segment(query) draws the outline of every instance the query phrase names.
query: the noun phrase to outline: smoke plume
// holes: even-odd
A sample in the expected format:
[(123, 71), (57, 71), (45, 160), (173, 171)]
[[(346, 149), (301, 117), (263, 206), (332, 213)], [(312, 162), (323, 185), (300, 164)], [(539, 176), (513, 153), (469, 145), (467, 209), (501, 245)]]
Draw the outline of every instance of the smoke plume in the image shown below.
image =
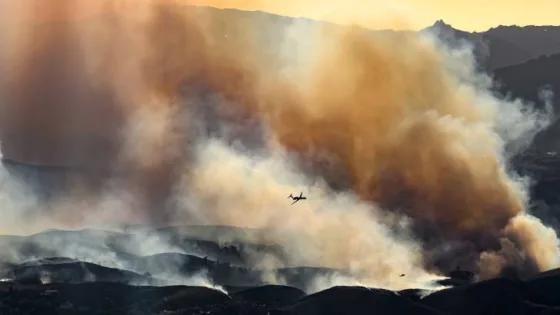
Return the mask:
[[(2, 153), (11, 159), (36, 164), (73, 166), (101, 170), (82, 178), (66, 198), (54, 201), (47, 217), (73, 225), (86, 225), (99, 216), (116, 223), (142, 221), (154, 224), (197, 223), (266, 228), (269, 232), (258, 241), (282, 245), (289, 258), (267, 261), (267, 266), (314, 265), (347, 270), (362, 283), (398, 289), (430, 279), (459, 265), (476, 271), (481, 278), (496, 276), (510, 268), (524, 275), (558, 266), (559, 255), (556, 233), (525, 213), (527, 199), (525, 183), (509, 170), (508, 157), (522, 150), (549, 121), (546, 113), (531, 111), (520, 101), (511, 102), (493, 97), (491, 78), (477, 72), (469, 47), (447, 48), (429, 34), (369, 30), (301, 20), (292, 22), (256, 14), (196, 7), (182, 7), (148, 1), (136, 1), (134, 8), (127, 1), (102, 1), (105, 15), (83, 18), (90, 2), (56, 0), (47, 6), (33, 0), (9, 7), (14, 16), (1, 27), (2, 38), (11, 38), (9, 47), (2, 48), (1, 111)], [(291, 206), (285, 196), (303, 190), (309, 200)], [(127, 209), (118, 217), (106, 207)]]

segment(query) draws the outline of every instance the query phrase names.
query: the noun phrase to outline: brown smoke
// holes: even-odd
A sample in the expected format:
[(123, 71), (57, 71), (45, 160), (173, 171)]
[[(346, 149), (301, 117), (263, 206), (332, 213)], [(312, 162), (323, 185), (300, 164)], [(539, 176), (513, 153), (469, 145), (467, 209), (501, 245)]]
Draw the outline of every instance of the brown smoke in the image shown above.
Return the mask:
[[(161, 208), (179, 185), (180, 193), (200, 203), (197, 216), (210, 223), (273, 228), (270, 239), (294, 251), (292, 263), (320, 264), (354, 271), (358, 275), (387, 286), (406, 280), (393, 278), (399, 268), (421, 278), (429, 276), (423, 269), (445, 271), (460, 263), (479, 269), (481, 276), (495, 276), (508, 266), (528, 273), (556, 266), (558, 254), (555, 232), (545, 229), (540, 222), (524, 216), (525, 196), (503, 168), (503, 141), (497, 133), (501, 104), (482, 88), (459, 76), (473, 74), (457, 65), (443, 48), (418, 34), (386, 32), (372, 34), (362, 29), (320, 25), (289, 29), (283, 20), (263, 19), (260, 15), (162, 5), (146, 1), (137, 2), (134, 10), (122, 12), (128, 2), (104, 2), (107, 12), (119, 12), (89, 23), (72, 15), (87, 9), (76, 2), (59, 0), (46, 8), (30, 1), (27, 13), (51, 11), (57, 22), (36, 24), (39, 18), (26, 19), (25, 38), (3, 61), (11, 64), (2, 85), (2, 154), (24, 162), (134, 169), (127, 182), (135, 197), (145, 202), (136, 216), (169, 223), (176, 214)], [(259, 132), (269, 156), (253, 158), (229, 148), (224, 144)], [(303, 190), (311, 185), (310, 203), (288, 208), (286, 197), (290, 192)], [(410, 218), (412, 235), (422, 244), (388, 230), (399, 225), (404, 218)], [(295, 243), (284, 231), (295, 231), (303, 237)], [(307, 177), (289, 175), (305, 165)], [(255, 119), (267, 129), (252, 129)], [(284, 151), (298, 155), (293, 160), (282, 155)], [(458, 244), (453, 251), (442, 250), (449, 244)], [(206, 141), (208, 137), (221, 138), (221, 142)], [(547, 238), (536, 236), (543, 230)], [(458, 249), (469, 249), (458, 256)], [(290, 52), (291, 45), (300, 52)]]
[(79, 32), (67, 18), (77, 11), (77, 5), (69, 2), (54, 1), (48, 4), (38, 2), (32, 7), (26, 7), (30, 20), (42, 21), (37, 15), (46, 15), (54, 11), (61, 19), (51, 23), (39, 22), (25, 24), (25, 35), (19, 46), (13, 48), (15, 57), (9, 61), (6, 82), (3, 88), (3, 97), (2, 134), (11, 136), (3, 138), (3, 150), (4, 154), (29, 163), (42, 163), (52, 165), (79, 165), (85, 163), (94, 164), (109, 160), (116, 148), (107, 138), (107, 134), (116, 134), (116, 128), (123, 118), (116, 100), (114, 91), (98, 83), (88, 72), (85, 56), (79, 44)]
[[(350, 177), (351, 187), (362, 199), (376, 202), (386, 209), (393, 209), (415, 218), (421, 236), (446, 240), (468, 237), (480, 250), (497, 246), (498, 235), (510, 219), (523, 210), (523, 200), (510, 183), (498, 159), (498, 148), (493, 130), (484, 125), (484, 118), (473, 104), (477, 101), (472, 90), (460, 88), (442, 65), (444, 61), (434, 48), (424, 44), (416, 38), (393, 35), (371, 40), (364, 34), (353, 31), (339, 35), (336, 47), (320, 50), (313, 73), (313, 80), (304, 87), (304, 93), (298, 103), (273, 116), (271, 124), (277, 138), (287, 148), (306, 153), (312, 148), (308, 158), (318, 159), (317, 154), (326, 154), (339, 161)], [(270, 114), (281, 102), (261, 107)]]

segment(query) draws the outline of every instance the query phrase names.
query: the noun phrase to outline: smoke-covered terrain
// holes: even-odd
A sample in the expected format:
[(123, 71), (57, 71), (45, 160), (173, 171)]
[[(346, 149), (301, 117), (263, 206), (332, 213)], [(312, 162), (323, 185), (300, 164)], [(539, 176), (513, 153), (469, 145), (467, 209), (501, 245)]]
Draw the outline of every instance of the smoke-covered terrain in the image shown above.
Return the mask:
[[(480, 72), (468, 40), (449, 45), (441, 41), (437, 30), (418, 32), (372, 31), (360, 28), (258, 13), (166, 4), (155, 1), (27, 1), (2, 3), (0, 41), (0, 136), (4, 161), (0, 174), (0, 280), (0, 308), (3, 313), (130, 313), (155, 314), (234, 313), (333, 314), (365, 312), (374, 308), (397, 314), (485, 314), (491, 309), (510, 314), (513, 309), (531, 314), (554, 309), (554, 270), (560, 266), (560, 249), (549, 205), (538, 207), (531, 189), (535, 173), (519, 171), (519, 165), (536, 136), (554, 122), (554, 91), (542, 88), (538, 103), (498, 96), (491, 75)], [(292, 205), (287, 195), (302, 191), (309, 198)], [(498, 301), (515, 300), (507, 305), (488, 300), (489, 291)]]

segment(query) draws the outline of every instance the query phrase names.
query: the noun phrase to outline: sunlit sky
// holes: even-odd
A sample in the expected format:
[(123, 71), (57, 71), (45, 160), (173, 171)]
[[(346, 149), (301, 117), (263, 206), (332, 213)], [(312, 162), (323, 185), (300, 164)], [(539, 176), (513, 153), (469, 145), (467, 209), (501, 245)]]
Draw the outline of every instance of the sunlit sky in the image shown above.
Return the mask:
[[(221, 8), (235, 8), (247, 10), (259, 10), (289, 16), (299, 16), (340, 23), (350, 23), (372, 28), (419, 29), (433, 24), (436, 20), (441, 19), (459, 29), (470, 31), (483, 31), (498, 25), (560, 25), (560, 0), (129, 0), (128, 8), (144, 1), (150, 1), (213, 6)], [(53, 12), (52, 8), (58, 5), (54, 3), (78, 1), (74, 0), (1, 0), (0, 10), (9, 1), (36, 2), (51, 9), (46, 11)], [(101, 0), (79, 0), (80, 5), (89, 3), (86, 15), (98, 13), (103, 6)], [(113, 3), (122, 3), (128, 0), (109, 0)]]
[(220, 7), (234, 7), (242, 9), (266, 11), (283, 15), (296, 16), (303, 16), (320, 19), (328, 19), (343, 22), (354, 22), (373, 28), (411, 28), (416, 29), (428, 26), (441, 19), (457, 28), (469, 31), (483, 31), (498, 25), (560, 25), (560, 0), (259, 0), (196, 0), (192, 2)]

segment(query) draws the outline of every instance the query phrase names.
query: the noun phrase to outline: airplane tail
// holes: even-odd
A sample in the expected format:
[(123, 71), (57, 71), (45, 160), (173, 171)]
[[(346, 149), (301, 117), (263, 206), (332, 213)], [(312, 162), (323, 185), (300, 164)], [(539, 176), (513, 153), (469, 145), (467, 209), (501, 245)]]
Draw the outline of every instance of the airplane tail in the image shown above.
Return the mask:
[(292, 194), (291, 194), (288, 196), (288, 200), (290, 198), (294, 198)]

